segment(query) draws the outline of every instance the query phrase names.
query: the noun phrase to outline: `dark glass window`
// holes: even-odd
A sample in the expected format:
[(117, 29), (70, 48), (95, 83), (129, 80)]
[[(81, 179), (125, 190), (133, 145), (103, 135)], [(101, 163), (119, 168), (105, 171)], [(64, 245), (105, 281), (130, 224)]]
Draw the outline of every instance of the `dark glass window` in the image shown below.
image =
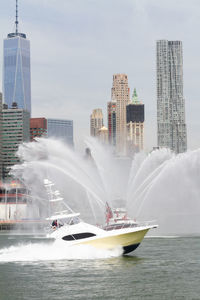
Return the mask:
[(64, 236), (62, 239), (65, 240), (69, 241), (74, 240), (82, 239), (91, 237), (96, 236), (95, 234), (87, 232), (83, 233), (79, 233), (77, 234)]

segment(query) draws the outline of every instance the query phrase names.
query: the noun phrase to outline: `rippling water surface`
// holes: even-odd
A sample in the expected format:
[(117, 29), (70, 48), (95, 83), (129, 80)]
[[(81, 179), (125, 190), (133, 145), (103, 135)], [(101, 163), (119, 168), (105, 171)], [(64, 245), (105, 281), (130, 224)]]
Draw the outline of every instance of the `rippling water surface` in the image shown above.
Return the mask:
[(200, 269), (200, 237), (146, 238), (138, 249), (129, 256), (121, 256), (121, 249), (116, 249), (113, 251), (98, 251), (87, 246), (81, 246), (73, 248), (67, 248), (65, 243), (54, 242), (46, 239), (36, 237), (24, 236), (0, 235), (0, 300), (31, 299), (149, 299), (200, 299), (200, 283), (199, 279)]

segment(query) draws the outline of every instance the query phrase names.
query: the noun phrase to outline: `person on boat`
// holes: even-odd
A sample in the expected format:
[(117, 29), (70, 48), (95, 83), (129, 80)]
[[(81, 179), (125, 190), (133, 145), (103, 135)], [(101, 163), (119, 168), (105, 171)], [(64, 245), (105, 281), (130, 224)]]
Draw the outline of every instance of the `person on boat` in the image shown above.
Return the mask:
[(58, 227), (58, 223), (57, 220), (53, 220), (52, 225), (53, 228), (57, 228)]

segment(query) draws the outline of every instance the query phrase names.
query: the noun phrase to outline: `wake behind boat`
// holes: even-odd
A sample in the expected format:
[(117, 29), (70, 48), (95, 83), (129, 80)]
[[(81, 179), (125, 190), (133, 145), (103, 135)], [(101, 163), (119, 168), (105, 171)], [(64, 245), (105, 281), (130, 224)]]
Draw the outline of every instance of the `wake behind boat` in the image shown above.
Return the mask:
[(74, 213), (64, 202), (62, 198), (61, 199), (57, 193), (57, 197), (52, 197), (52, 191), (51, 186), (53, 185), (49, 180), (45, 179), (45, 186), (49, 195), (51, 195), (49, 202), (58, 202), (58, 203), (66, 206), (66, 209), (53, 214), (52, 216), (46, 219), (52, 222), (52, 227), (51, 231), (48, 236), (57, 239), (61, 239), (65, 241), (70, 245), (89, 245), (95, 247), (95, 248), (111, 250), (117, 247), (123, 247), (123, 254), (129, 253), (136, 249), (139, 246), (147, 232), (151, 229), (157, 227), (157, 225), (152, 225), (148, 223), (138, 224), (140, 223), (134, 223), (134, 228), (133, 226), (117, 228), (113, 228), (112, 230), (107, 230), (87, 223), (82, 221), (79, 217), (80, 213)]

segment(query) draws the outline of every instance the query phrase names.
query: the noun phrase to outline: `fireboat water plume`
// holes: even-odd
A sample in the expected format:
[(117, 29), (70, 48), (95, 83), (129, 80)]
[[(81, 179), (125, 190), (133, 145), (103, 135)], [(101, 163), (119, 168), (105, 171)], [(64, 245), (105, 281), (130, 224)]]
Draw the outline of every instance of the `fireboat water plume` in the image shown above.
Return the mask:
[(175, 156), (173, 154), (172, 156), (160, 171), (154, 178), (146, 192), (137, 203), (133, 203), (130, 207), (133, 212), (137, 211), (138, 218), (143, 219), (149, 218), (153, 219), (156, 218), (159, 225), (158, 231), (162, 234), (179, 234), (183, 235), (198, 234), (200, 233), (199, 227), (200, 223), (200, 202), (199, 198), (200, 194), (199, 178), (200, 174), (200, 149)]
[(48, 178), (55, 183), (56, 186), (73, 210), (79, 211), (85, 220), (91, 220), (91, 214), (93, 217), (93, 222), (102, 224), (105, 219), (105, 206), (107, 202), (112, 207), (118, 207), (119, 203), (124, 207), (126, 207), (129, 217), (133, 218), (137, 217), (138, 220), (156, 220), (160, 227), (156, 231), (159, 235), (176, 234), (200, 234), (200, 188), (199, 184), (200, 172), (200, 149), (182, 154), (176, 155), (165, 149), (153, 151), (149, 154), (141, 153), (137, 154), (133, 159), (117, 157), (112, 154), (112, 149), (108, 147), (105, 148), (92, 138), (88, 138), (86, 141), (87, 152), (88, 158), (74, 151), (62, 142), (49, 139), (39, 139), (34, 143), (23, 144), (19, 148), (18, 154), (23, 162), (21, 166), (14, 167), (13, 171), (17, 177), (21, 176), (22, 180), (30, 186), (32, 191), (40, 197), (42, 203), (44, 197), (42, 185), (44, 178)]
[[(90, 196), (93, 200), (93, 205), (88, 204), (91, 210), (94, 211), (93, 206), (97, 210), (101, 212), (103, 217), (105, 205), (106, 197), (105, 198), (106, 193), (102, 184), (98, 184), (101, 180), (99, 174), (96, 169), (95, 164), (87, 161), (82, 157), (73, 151), (63, 143), (60, 141), (41, 139), (34, 143), (25, 144), (19, 148), (18, 155), (24, 162), (20, 168), (17, 166), (12, 169), (16, 176), (21, 176), (23, 181), (29, 184), (34, 190), (35, 183), (32, 178), (36, 172), (42, 183), (45, 178), (50, 178), (61, 191), (65, 194), (67, 201), (72, 202), (72, 207), (76, 210), (76, 206), (85, 208), (86, 201), (85, 200), (85, 194)], [(78, 201), (72, 196), (76, 193), (79, 196)], [(40, 191), (42, 187), (37, 186), (37, 188)], [(31, 168), (33, 172), (30, 172)]]

